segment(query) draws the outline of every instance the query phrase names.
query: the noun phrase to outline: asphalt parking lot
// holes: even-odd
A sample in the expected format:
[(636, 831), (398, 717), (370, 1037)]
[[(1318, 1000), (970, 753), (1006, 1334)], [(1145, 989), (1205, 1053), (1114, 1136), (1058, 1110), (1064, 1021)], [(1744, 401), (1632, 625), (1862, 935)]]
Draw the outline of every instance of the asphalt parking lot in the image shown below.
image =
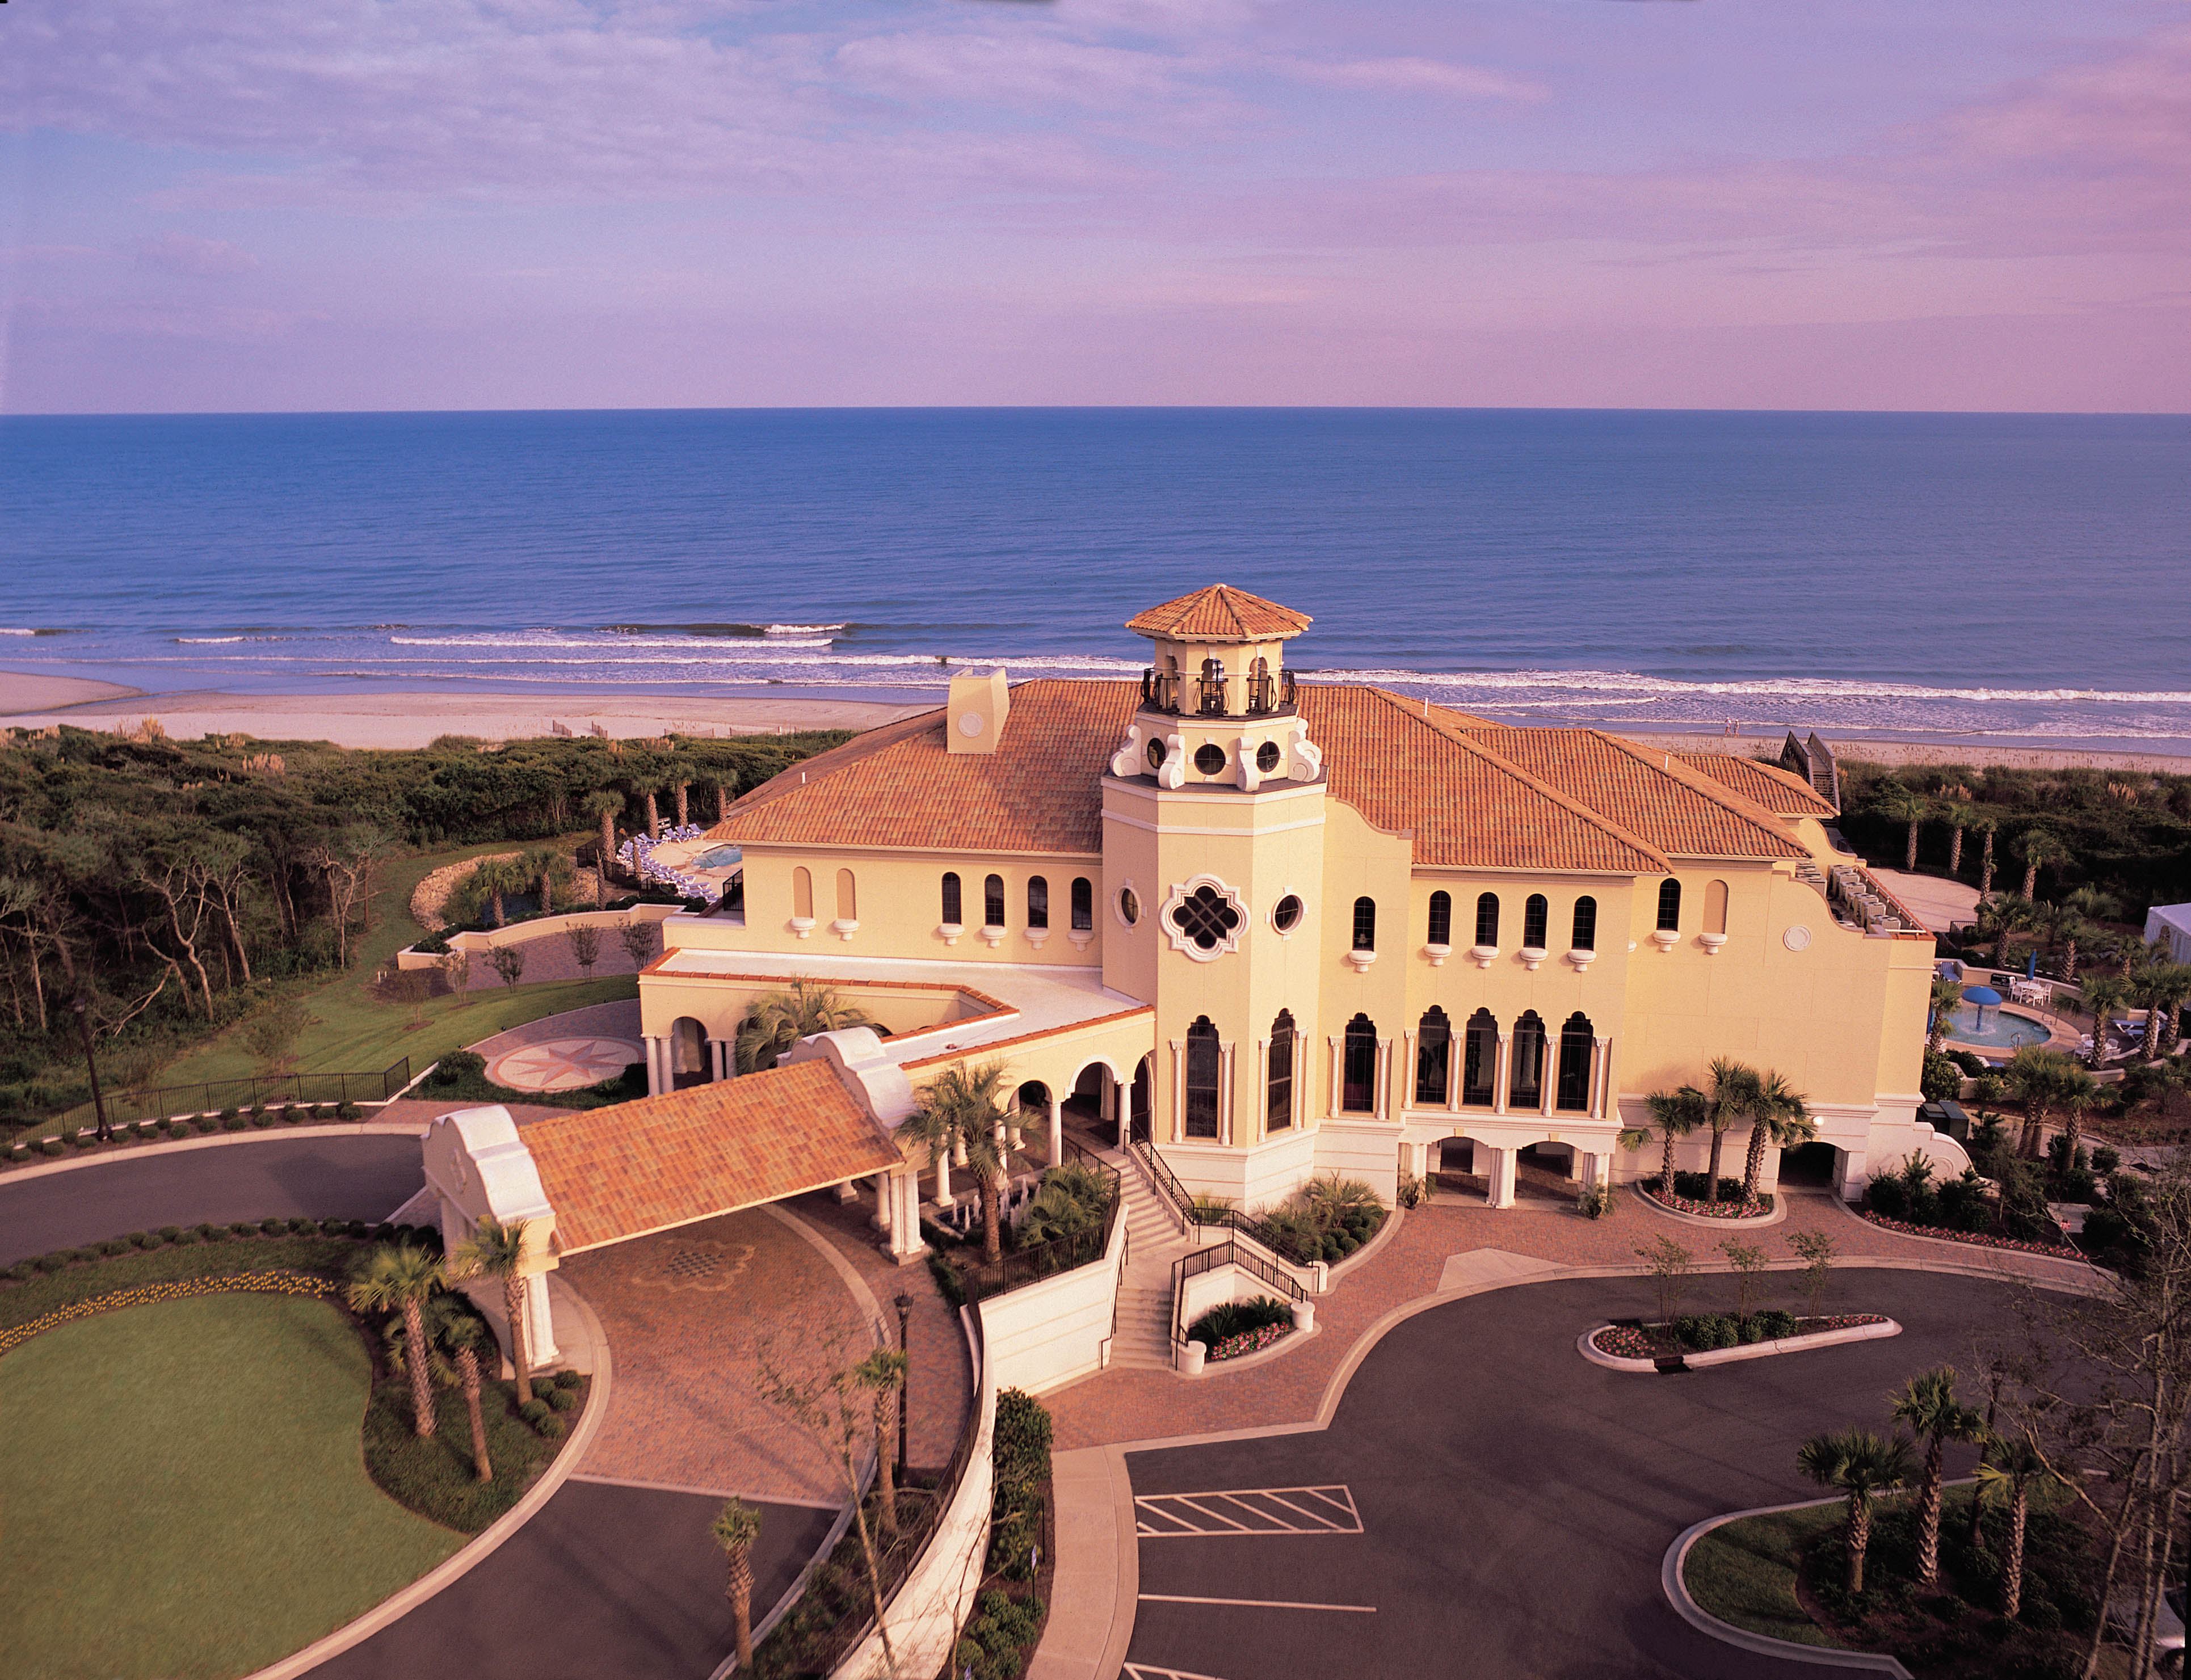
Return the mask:
[(1753, 1655), (1699, 1634), (1666, 1605), (1658, 1577), (1665, 1550), (1689, 1524), (1723, 1511), (1817, 1496), (1795, 1469), (1795, 1447), (1808, 1433), (1857, 1422), (1884, 1427), (1886, 1396), (1913, 1372), (1946, 1362), (1970, 1369), (1974, 1332), (2012, 1320), (2017, 1286), (1892, 1269), (1837, 1271), (1830, 1308), (1887, 1313), (1905, 1326), (1898, 1337), (1665, 1376), (1615, 1373), (1582, 1360), (1574, 1342), (1592, 1325), (1652, 1308), (1648, 1283), (1639, 1280), (1575, 1280), (1498, 1291), (1418, 1314), (1383, 1338), (1355, 1375), (1329, 1430), (1130, 1454), (1141, 1581), (1127, 1680), (1291, 1680), (1301, 1675), (1584, 1680), (1636, 1676), (1729, 1680), (1847, 1672)]

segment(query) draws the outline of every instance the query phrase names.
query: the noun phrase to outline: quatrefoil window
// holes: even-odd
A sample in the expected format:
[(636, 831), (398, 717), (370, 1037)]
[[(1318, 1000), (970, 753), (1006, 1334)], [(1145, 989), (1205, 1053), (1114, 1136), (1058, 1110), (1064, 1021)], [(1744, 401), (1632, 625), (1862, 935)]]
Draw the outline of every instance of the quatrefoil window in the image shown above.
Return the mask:
[(1236, 949), (1246, 915), (1236, 893), (1222, 883), (1207, 876), (1173, 887), (1164, 908), (1164, 924), (1175, 948), (1198, 960), (1210, 960)]

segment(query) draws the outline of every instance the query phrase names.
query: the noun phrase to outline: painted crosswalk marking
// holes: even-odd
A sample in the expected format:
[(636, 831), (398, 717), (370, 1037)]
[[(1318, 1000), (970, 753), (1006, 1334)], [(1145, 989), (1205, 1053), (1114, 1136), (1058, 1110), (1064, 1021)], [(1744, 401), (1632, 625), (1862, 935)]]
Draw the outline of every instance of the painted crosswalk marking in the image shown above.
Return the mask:
[(1138, 1538), (1245, 1536), (1286, 1535), (1354, 1535), (1364, 1530), (1349, 1488), (1342, 1484), (1315, 1486), (1136, 1496), (1135, 1501)]
[(1129, 1660), (1124, 1664), (1123, 1673), (1124, 1680), (1215, 1680), (1216, 1677), (1155, 1665), (1138, 1663)]

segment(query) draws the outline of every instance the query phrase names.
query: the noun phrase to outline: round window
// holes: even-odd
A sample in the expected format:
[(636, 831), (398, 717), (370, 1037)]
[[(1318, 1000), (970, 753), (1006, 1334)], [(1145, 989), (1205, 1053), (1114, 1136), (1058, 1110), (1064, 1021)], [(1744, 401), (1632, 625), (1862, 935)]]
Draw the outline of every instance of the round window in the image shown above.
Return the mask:
[(1140, 906), (1137, 896), (1131, 888), (1124, 888), (1119, 892), (1118, 902), (1119, 916), (1129, 927), (1136, 924), (1140, 915)]
[(1303, 911), (1302, 901), (1297, 895), (1287, 894), (1279, 900), (1273, 909), (1272, 920), (1274, 927), (1281, 933), (1289, 933), (1300, 923)]
[(1199, 773), (1206, 776), (1215, 776), (1222, 772), (1226, 765), (1226, 755), (1222, 748), (1213, 743), (1205, 743), (1197, 748), (1194, 757), (1195, 767)]
[(1278, 768), (1283, 757), (1279, 746), (1274, 741), (1266, 741), (1257, 749), (1255, 760), (1259, 771), (1268, 775)]
[(1160, 739), (1152, 739), (1149, 741), (1147, 756), (1148, 763), (1152, 769), (1160, 769), (1167, 756), (1165, 742)]

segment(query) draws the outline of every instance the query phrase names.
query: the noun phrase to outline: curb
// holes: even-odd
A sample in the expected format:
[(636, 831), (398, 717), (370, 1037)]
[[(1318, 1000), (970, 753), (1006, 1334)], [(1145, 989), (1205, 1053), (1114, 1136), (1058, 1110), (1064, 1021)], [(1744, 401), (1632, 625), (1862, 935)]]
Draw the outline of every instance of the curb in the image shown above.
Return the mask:
[(1787, 1195), (1777, 1188), (1773, 1192), (1775, 1205), (1770, 1214), (1746, 1218), (1718, 1218), (1690, 1214), (1667, 1206), (1644, 1191), (1641, 1179), (1630, 1183), (1637, 1197), (1651, 1211), (1670, 1220), (1693, 1227), (1738, 1232), (1762, 1229), (1783, 1223), (1788, 1216)]
[[(1693, 1370), (1852, 1342), (1899, 1336), (1904, 1327), (1889, 1317), (1881, 1322), (1682, 1354), (1681, 1369)], [(1660, 1368), (1657, 1361), (1607, 1354), (1594, 1346), (1594, 1337), (1604, 1325), (1585, 1332), (1578, 1340), (1578, 1351), (1591, 1363), (1625, 1373), (1657, 1374)]]
[(1395, 1205), (1388, 1212), (1386, 1218), (1373, 1238), (1356, 1251), (1328, 1269), (1325, 1289), (1320, 1293), (1328, 1295), (1335, 1283), (1349, 1272), (1376, 1255), (1398, 1231), (1407, 1210)]
[(1710, 1615), (1692, 1598), (1682, 1578), (1687, 1557), (1696, 1543), (1712, 1530), (1741, 1518), (1841, 1503), (1836, 1499), (1830, 1498), (1733, 1512), (1703, 1520), (1683, 1531), (1670, 1547), (1661, 1563), (1661, 1587), (1672, 1608), (1692, 1626), (1710, 1637), (1754, 1654), (1787, 1661), (1895, 1677), (1895, 1680), (1912, 1680), (1909, 1671), (1892, 1655), (1801, 1644), (1750, 1632)]
[(1253, 1354), (1221, 1361), (1206, 1361), (1201, 1371), (1190, 1376), (1174, 1368), (1170, 1374), (1181, 1381), (1197, 1382), (1258, 1366), (1281, 1357), (1297, 1345), (1312, 1339), (1323, 1332), (1321, 1323), (1308, 1331), (1292, 1331), (1276, 1342)]
[(597, 1317), (584, 1299), (565, 1284), (592, 1344), (593, 1371), (586, 1406), (562, 1450), (513, 1508), (431, 1570), (356, 1619), (289, 1656), (246, 1676), (242, 1680), (290, 1680), (361, 1642), (453, 1584), (515, 1535), (573, 1474), (603, 1425), (612, 1389), (612, 1362), (609, 1347)]
[(369, 1136), (425, 1136), (427, 1126), (409, 1121), (374, 1120), (324, 1125), (255, 1128), (152, 1144), (0, 1172), (0, 1189), (11, 1183), (66, 1172), (219, 1146), (306, 1138), (330, 1138)]

